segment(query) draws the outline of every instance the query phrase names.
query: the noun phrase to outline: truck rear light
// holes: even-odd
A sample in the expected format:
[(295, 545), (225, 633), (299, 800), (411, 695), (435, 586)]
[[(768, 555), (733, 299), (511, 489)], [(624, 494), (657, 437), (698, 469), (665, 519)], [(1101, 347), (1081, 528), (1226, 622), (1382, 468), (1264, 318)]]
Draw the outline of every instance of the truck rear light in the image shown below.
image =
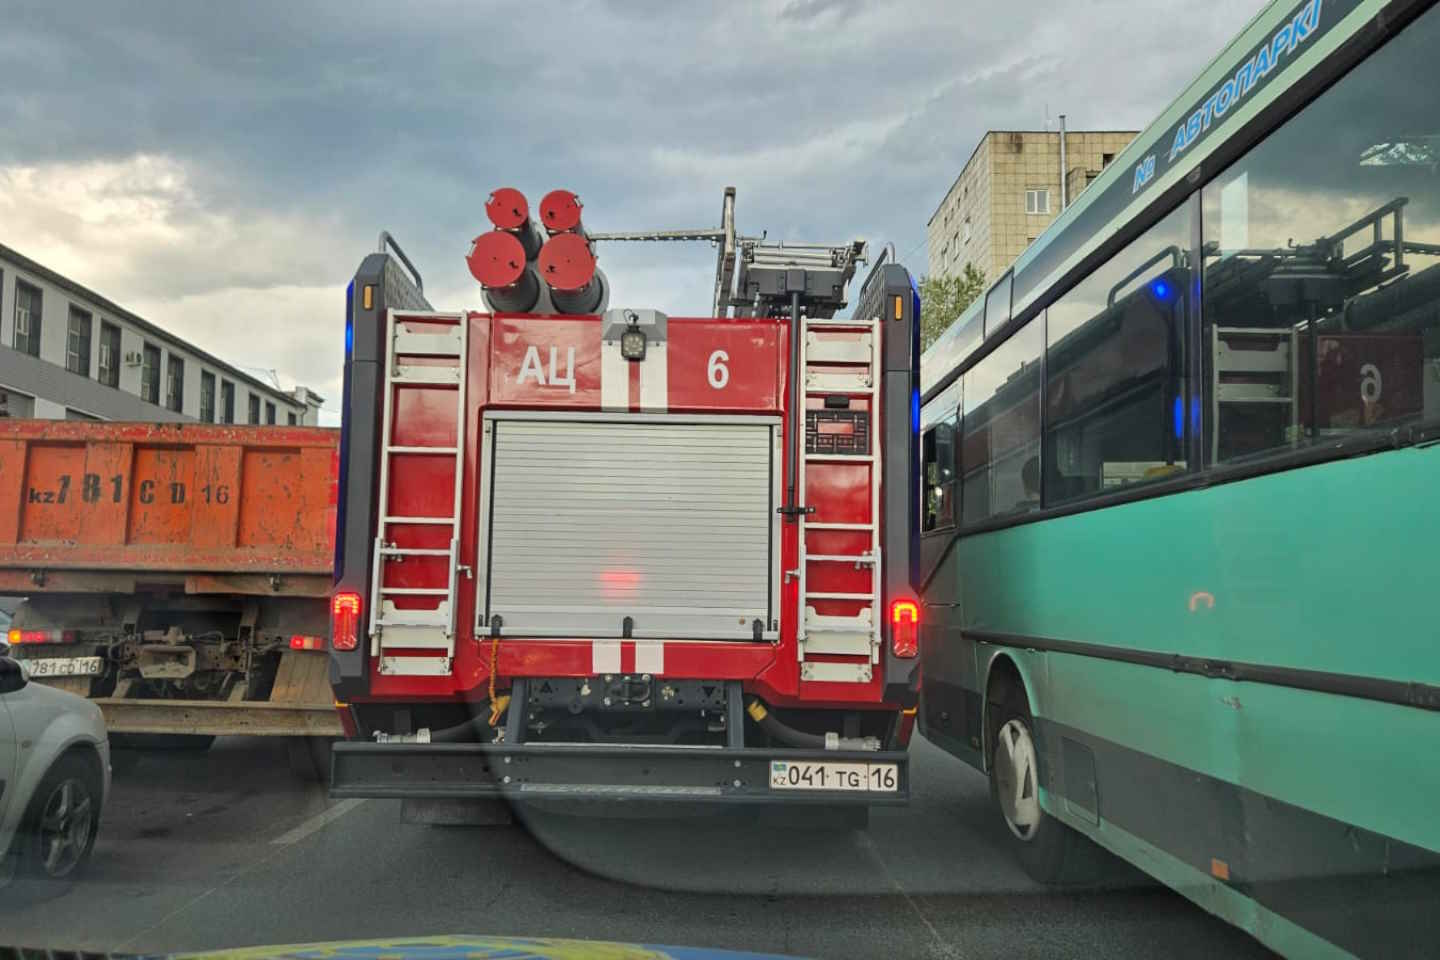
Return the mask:
[(892, 602), (891, 609), (891, 633), (892, 651), (897, 657), (912, 658), (918, 654), (918, 630), (920, 617), (918, 604), (914, 600), (906, 599), (899, 599)]
[(311, 635), (292, 635), (289, 642), (290, 648), (296, 650), (324, 650), (326, 645), (325, 638)]
[(360, 594), (353, 592), (342, 592), (334, 595), (332, 599), (332, 622), (331, 643), (334, 649), (340, 651), (356, 650), (359, 642), (359, 627), (362, 604)]
[(24, 644), (67, 643), (74, 642), (75, 636), (74, 631), (48, 630), (30, 630), (10, 629), (8, 633), (8, 643), (13, 646)]

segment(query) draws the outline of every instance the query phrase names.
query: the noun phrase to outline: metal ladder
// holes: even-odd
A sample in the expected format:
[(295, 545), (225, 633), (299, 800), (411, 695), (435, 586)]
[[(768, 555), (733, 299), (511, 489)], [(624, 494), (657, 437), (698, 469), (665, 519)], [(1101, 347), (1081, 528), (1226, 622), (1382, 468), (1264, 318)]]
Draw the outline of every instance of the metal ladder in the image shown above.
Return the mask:
[[(374, 545), (369, 627), (371, 656), (380, 656), (379, 673), (402, 676), (442, 676), (450, 674), (453, 666), (466, 402), (466, 362), (468, 323), (464, 314), (403, 314), (397, 318), (393, 309), (387, 317), (378, 527)], [(455, 476), (450, 513), (443, 515), (405, 516), (389, 514), (391, 473), (397, 460), (453, 454)], [(456, 429), (454, 446), (392, 444), (396, 393), (409, 387), (424, 389), (453, 389), (456, 397)], [(419, 587), (386, 585), (388, 561), (402, 562), (407, 557), (446, 557), (445, 583)], [(400, 547), (396, 543), (395, 527), (447, 526), (451, 530), (447, 548)], [(394, 601), (399, 597), (434, 597), (434, 607), (398, 607)], [(449, 325), (453, 328), (447, 332), (415, 331), (407, 328), (407, 324)]]
[[(839, 395), (869, 399), (867, 454), (806, 452), (799, 459), (797, 487), (805, 495), (807, 465), (815, 463), (867, 464), (870, 475), (869, 521), (865, 522), (815, 522), (803, 514), (799, 518), (799, 614), (798, 651), (802, 681), (839, 682), (870, 682), (880, 649), (881, 544), (879, 524), (881, 467), (880, 426), (881, 320), (875, 319), (803, 319), (799, 364), (804, 380), (803, 397)], [(811, 565), (851, 564), (871, 569), (871, 593), (852, 593), (809, 590)], [(809, 553), (807, 534), (809, 530), (869, 532), (869, 548), (858, 554)], [(854, 616), (818, 614), (811, 601), (862, 601), (865, 605)], [(814, 335), (827, 331), (865, 334), (852, 341), (838, 341)], [(826, 655), (826, 660), (808, 660), (809, 655)]]

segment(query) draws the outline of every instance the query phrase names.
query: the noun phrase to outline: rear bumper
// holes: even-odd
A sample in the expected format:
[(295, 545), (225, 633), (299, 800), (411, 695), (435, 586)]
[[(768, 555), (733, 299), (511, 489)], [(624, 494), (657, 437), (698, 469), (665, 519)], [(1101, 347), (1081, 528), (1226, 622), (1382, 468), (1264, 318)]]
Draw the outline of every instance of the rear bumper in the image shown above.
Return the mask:
[[(505, 798), (511, 800), (555, 800), (675, 801), (732, 804), (902, 805), (908, 802), (910, 793), (908, 755), (903, 752), (812, 751), (781, 749), (537, 744), (441, 744), (348, 742), (334, 745), (330, 794), (338, 798)], [(895, 791), (771, 789), (771, 761), (870, 764), (894, 764), (897, 781)]]

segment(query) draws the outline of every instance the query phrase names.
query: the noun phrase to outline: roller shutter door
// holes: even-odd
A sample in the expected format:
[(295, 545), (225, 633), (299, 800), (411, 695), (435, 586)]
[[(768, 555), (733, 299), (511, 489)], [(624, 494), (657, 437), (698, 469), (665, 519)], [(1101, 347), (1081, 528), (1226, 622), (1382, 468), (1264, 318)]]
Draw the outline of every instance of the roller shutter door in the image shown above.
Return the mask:
[(491, 462), (485, 580), (489, 587), (482, 599), (482, 628), (500, 616), (504, 636), (623, 637), (645, 637), (752, 640), (757, 620), (765, 640), (771, 638), (774, 549), (776, 425), (772, 421), (732, 418), (631, 417), (621, 420), (492, 419)]

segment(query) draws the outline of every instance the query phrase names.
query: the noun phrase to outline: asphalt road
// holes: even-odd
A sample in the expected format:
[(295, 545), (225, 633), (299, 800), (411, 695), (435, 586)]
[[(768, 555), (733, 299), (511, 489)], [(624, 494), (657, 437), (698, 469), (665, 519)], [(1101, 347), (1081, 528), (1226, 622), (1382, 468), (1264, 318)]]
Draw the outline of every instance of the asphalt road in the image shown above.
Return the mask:
[(1258, 943), (1114, 861), (1098, 887), (1057, 893), (1030, 882), (1011, 857), (1006, 829), (991, 811), (984, 778), (917, 738), (913, 763), (914, 799), (907, 809), (876, 809), (866, 831), (807, 831), (737, 813), (666, 820), (535, 814), (522, 825), (454, 828), (401, 823), (399, 801), (329, 801), (321, 789), (292, 780), (282, 745), (257, 738), (232, 738), (203, 753), (149, 753), (117, 778), (90, 870), (70, 892), (42, 903), (16, 904), (0, 893), (0, 945), (158, 952), (345, 939), (456, 933), (557, 936), (748, 949), (826, 958), (925, 957), (1265, 957)]

